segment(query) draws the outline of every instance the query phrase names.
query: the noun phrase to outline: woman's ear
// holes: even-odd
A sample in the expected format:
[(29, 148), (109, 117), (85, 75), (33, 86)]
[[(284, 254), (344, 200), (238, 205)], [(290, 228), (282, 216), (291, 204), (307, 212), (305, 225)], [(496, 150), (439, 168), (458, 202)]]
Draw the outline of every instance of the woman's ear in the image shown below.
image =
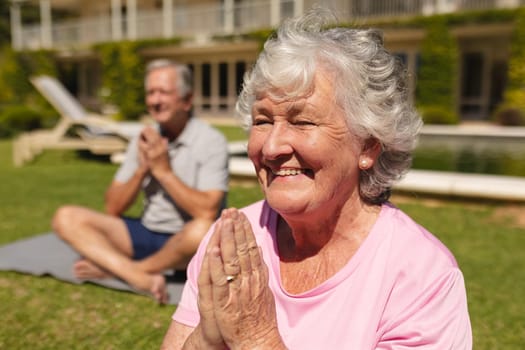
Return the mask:
[(380, 154), (382, 150), (380, 142), (376, 138), (371, 138), (366, 141), (364, 145), (358, 161), (358, 165), (361, 170), (367, 170), (373, 167), (373, 166)]

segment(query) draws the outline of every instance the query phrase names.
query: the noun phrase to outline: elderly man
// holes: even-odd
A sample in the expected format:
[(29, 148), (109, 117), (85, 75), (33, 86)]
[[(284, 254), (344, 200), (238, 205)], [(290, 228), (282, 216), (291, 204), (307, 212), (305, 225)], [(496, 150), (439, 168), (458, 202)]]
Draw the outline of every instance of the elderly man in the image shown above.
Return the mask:
[[(227, 145), (223, 135), (202, 121), (192, 117), (192, 77), (188, 67), (168, 60), (155, 60), (148, 65), (145, 78), (146, 102), (149, 113), (158, 125), (154, 127), (145, 127), (137, 138), (130, 142), (125, 159), (108, 189), (105, 198), (106, 214), (89, 209), (70, 205), (59, 208), (53, 219), (53, 227), (57, 235), (73, 247), (83, 257), (73, 266), (75, 275), (82, 279), (116, 276), (138, 289), (149, 292), (161, 303), (167, 300), (165, 281), (162, 272), (166, 269), (184, 269), (196, 250), (202, 238), (224, 205), (228, 182), (228, 160)], [(128, 218), (122, 216), (143, 191), (144, 207), (140, 218)]]

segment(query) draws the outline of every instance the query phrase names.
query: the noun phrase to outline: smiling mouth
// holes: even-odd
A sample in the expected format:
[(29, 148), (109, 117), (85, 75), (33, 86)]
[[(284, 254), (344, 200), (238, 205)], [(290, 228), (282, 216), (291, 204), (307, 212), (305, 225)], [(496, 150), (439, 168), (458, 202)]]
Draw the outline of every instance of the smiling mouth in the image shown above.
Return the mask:
[(159, 104), (157, 104), (150, 107), (155, 113), (160, 113), (162, 110), (162, 106)]
[(305, 169), (281, 169), (277, 170), (272, 170), (272, 174), (276, 176), (292, 176), (309, 173), (309, 171)]

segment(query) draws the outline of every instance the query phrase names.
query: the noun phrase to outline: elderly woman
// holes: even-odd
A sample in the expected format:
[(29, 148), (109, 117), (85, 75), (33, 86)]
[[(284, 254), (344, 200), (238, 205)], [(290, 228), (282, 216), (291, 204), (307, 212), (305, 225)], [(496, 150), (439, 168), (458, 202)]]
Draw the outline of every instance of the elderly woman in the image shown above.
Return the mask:
[(163, 348), (208, 349), (446, 349), (471, 349), (471, 331), (463, 277), (453, 256), (442, 243), (388, 201), (392, 184), (409, 168), (421, 120), (408, 102), (403, 71), (396, 59), (383, 48), (381, 35), (377, 31), (325, 27), (328, 20), (324, 13), (313, 12), (302, 18), (285, 22), (274, 37), (269, 39), (252, 72), (247, 77), (236, 109), (249, 126), (248, 154), (255, 168), (266, 199), (241, 210), (227, 209), (209, 233), (189, 267), (187, 284), (163, 344)]

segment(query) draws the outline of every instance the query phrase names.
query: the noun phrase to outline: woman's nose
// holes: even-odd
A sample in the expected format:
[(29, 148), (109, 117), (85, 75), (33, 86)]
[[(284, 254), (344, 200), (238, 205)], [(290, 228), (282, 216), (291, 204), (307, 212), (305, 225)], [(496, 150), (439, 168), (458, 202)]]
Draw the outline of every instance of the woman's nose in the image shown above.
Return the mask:
[(294, 151), (291, 143), (292, 139), (291, 135), (292, 136), (287, 123), (285, 122), (280, 122), (272, 124), (271, 128), (267, 134), (264, 142), (262, 151), (265, 158), (270, 159), (276, 159), (281, 156), (290, 154)]

